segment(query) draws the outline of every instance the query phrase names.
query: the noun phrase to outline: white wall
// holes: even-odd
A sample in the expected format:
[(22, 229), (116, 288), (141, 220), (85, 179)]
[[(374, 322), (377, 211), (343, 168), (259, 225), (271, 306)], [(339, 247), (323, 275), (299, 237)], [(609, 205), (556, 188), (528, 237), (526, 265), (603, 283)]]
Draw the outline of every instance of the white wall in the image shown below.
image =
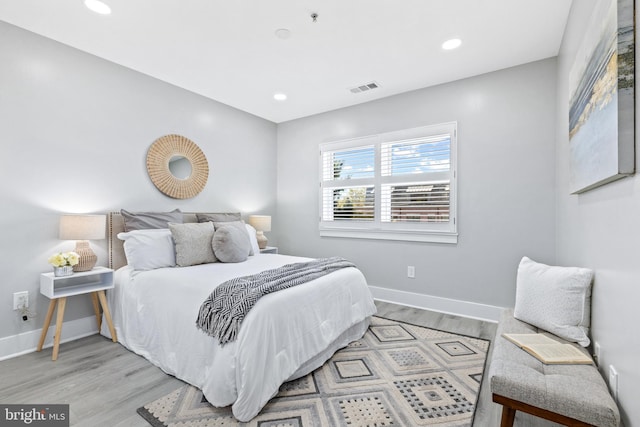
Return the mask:
[[(640, 320), (638, 305), (640, 298), (640, 264), (638, 254), (638, 243), (640, 239), (640, 176), (631, 177), (603, 186), (580, 195), (569, 195), (569, 151), (568, 135), (569, 73), (591, 13), (601, 0), (585, 0), (573, 3), (563, 42), (558, 59), (558, 77), (557, 126), (556, 132), (557, 144), (557, 255), (559, 264), (585, 266), (595, 270), (592, 304), (592, 338), (601, 345), (601, 369), (607, 379), (609, 365), (613, 365), (619, 374), (619, 402), (626, 427), (640, 425), (640, 407), (637, 402), (640, 395), (640, 370), (637, 365), (640, 355), (640, 335), (637, 330)], [(636, 72), (636, 110), (640, 107), (638, 100), (638, 72)], [(638, 114), (636, 114), (636, 142), (640, 133)], [(640, 156), (636, 153), (636, 168), (640, 163)]]
[[(232, 210), (246, 213), (275, 214), (276, 171), (272, 168), (276, 160), (276, 126), (272, 123), (4, 23), (0, 22), (0, 122), (2, 153), (0, 160), (0, 197), (2, 208), (0, 226), (0, 339), (41, 328), (49, 300), (39, 295), (39, 274), (51, 270), (46, 260), (53, 251), (74, 249), (74, 242), (62, 242), (56, 239), (59, 213), (106, 212), (123, 208), (131, 210), (167, 210), (179, 208), (185, 211), (211, 211)], [(210, 170), (208, 183), (201, 194), (193, 199), (180, 201), (168, 198), (158, 191), (147, 176), (145, 162), (147, 149), (156, 138), (171, 133), (182, 134), (198, 144), (208, 159)], [(39, 313), (35, 320), (23, 323), (12, 309), (12, 293), (23, 290), (31, 291), (32, 307)], [(71, 299), (67, 305), (66, 322), (92, 315), (90, 300), (82, 296)], [(106, 265), (106, 241), (95, 241), (92, 246), (99, 256), (99, 265)]]
[[(364, 272), (370, 285), (418, 294), (503, 307), (513, 306), (515, 293), (515, 273), (520, 257), (526, 255), (543, 262), (553, 262), (555, 258), (555, 157), (554, 147), (555, 125), (555, 58), (391, 97), (278, 125), (278, 213), (273, 229), (277, 232), (280, 249), (285, 253), (312, 256), (341, 255), (355, 262)], [(450, 121), (458, 121), (459, 189), (458, 200), (459, 242), (455, 245), (383, 241), (358, 239), (320, 238), (318, 231), (318, 144), (326, 141), (367, 135)], [(406, 278), (407, 265), (416, 266), (416, 279)]]

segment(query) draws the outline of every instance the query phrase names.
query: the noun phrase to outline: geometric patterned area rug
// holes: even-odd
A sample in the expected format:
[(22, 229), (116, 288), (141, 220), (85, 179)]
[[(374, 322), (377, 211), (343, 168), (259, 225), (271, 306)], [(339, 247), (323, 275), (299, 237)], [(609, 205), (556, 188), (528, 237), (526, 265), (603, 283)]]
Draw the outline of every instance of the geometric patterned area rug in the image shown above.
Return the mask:
[(191, 385), (185, 385), (171, 393), (138, 409), (138, 413), (153, 426), (213, 426), (290, 427), (384, 427), (389, 426), (412, 427), (426, 426), (453, 427), (471, 426), (483, 372), (489, 341), (459, 335), (372, 316), (370, 327), (363, 338), (338, 351), (324, 365), (308, 375), (282, 385), (278, 394), (265, 406), (257, 417), (246, 423), (238, 422), (231, 413), (230, 407), (218, 408), (211, 406), (203, 397), (201, 391)]

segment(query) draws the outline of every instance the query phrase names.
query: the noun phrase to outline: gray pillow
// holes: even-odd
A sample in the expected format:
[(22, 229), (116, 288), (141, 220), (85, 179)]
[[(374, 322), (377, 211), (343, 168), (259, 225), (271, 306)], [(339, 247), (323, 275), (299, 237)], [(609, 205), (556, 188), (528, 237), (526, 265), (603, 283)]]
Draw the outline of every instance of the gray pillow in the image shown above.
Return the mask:
[(182, 267), (200, 264), (211, 263), (218, 261), (213, 251), (211, 243), (214, 235), (214, 228), (211, 222), (205, 223), (193, 223), (177, 224), (169, 223), (169, 228), (175, 243), (176, 260), (176, 264)]
[(237, 212), (238, 213), (197, 213), (196, 215), (198, 222), (208, 222), (210, 221), (214, 223), (218, 222), (222, 222), (241, 221), (241, 213)]
[(164, 229), (168, 228), (168, 223), (183, 223), (183, 214), (178, 208), (170, 212), (130, 212), (123, 209), (120, 211), (124, 221), (124, 228), (125, 232), (146, 229)]
[(232, 263), (242, 262), (247, 260), (250, 248), (250, 242), (246, 235), (246, 230), (244, 233), (236, 227), (231, 225), (223, 225), (216, 228), (211, 245), (216, 256), (221, 262)]
[(245, 224), (243, 221), (239, 220), (240, 221), (218, 222), (213, 223), (216, 230), (217, 231), (219, 227), (226, 226), (230, 226), (234, 227), (238, 229), (242, 235), (244, 235), (246, 239), (249, 244), (248, 251), (248, 255), (251, 256), (255, 254), (251, 245), (250, 237)]

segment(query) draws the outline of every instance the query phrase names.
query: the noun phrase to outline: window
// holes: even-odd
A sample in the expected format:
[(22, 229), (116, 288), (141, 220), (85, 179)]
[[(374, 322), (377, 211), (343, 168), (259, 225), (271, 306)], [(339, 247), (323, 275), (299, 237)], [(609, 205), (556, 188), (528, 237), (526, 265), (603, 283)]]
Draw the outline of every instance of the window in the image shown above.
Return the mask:
[(446, 123), (354, 139), (321, 144), (320, 232), (322, 236), (368, 238), (451, 243), (457, 243), (456, 212), (456, 123)]

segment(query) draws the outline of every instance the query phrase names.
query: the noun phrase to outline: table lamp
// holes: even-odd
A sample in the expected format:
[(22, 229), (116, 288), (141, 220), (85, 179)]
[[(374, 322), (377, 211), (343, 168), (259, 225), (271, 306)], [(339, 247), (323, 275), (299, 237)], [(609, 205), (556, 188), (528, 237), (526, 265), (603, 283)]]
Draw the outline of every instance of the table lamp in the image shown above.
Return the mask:
[(255, 228), (257, 232), (257, 239), (259, 248), (262, 249), (266, 248), (268, 240), (264, 234), (264, 232), (271, 231), (271, 216), (265, 215), (250, 215), (248, 220), (249, 224)]
[(97, 256), (90, 247), (88, 240), (97, 240), (106, 238), (106, 215), (63, 215), (60, 217), (59, 230), (59, 238), (62, 240), (76, 240), (75, 252), (79, 255), (79, 263), (73, 267), (74, 272), (90, 271), (94, 267), (97, 261)]

